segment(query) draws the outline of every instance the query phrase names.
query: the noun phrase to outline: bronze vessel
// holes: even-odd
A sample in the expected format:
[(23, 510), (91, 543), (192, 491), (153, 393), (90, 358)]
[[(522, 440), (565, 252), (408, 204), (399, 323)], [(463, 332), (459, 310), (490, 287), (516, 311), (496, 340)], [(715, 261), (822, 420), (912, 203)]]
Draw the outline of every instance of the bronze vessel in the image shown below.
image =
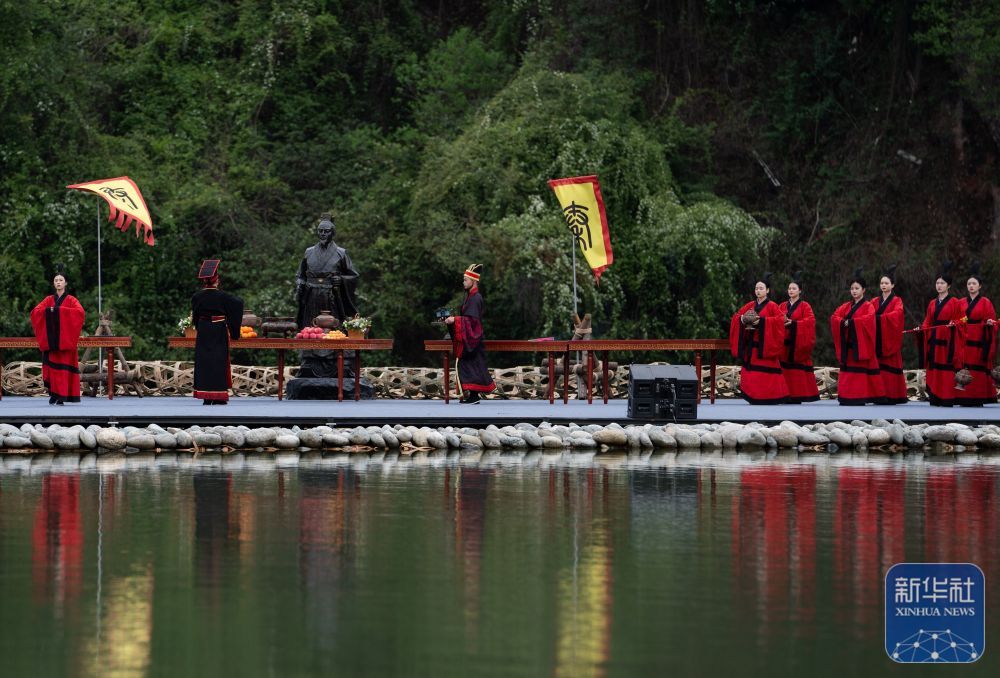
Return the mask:
[(260, 329), (260, 336), (276, 338), (289, 338), (294, 336), (298, 330), (294, 318), (290, 317), (270, 317), (264, 319)]
[(331, 314), (330, 310), (322, 310), (320, 314), (313, 318), (313, 325), (329, 330), (338, 329), (341, 324), (338, 318)]

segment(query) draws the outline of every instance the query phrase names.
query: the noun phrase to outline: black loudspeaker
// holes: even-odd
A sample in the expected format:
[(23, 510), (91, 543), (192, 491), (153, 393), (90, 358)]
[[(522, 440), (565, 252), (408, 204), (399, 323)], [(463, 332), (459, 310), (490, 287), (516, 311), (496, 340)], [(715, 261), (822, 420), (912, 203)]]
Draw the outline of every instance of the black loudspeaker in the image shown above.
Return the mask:
[(697, 403), (699, 383), (694, 367), (690, 365), (660, 365), (634, 364), (630, 367), (627, 416), (632, 419), (662, 420), (663, 419), (676, 421), (697, 419)]

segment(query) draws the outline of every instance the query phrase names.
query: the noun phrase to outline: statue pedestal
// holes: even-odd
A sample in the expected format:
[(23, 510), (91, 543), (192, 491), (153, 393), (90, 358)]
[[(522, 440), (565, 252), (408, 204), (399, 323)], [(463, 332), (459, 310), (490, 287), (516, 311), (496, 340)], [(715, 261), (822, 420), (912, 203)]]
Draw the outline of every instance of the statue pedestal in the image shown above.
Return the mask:
[[(286, 381), (286, 398), (290, 400), (338, 400), (337, 360), (335, 351), (302, 351), (301, 363), (297, 377)], [(353, 400), (355, 383), (355, 351), (344, 351), (343, 394), (345, 400)], [(373, 386), (362, 377), (359, 388), (360, 399), (373, 399), (375, 394)]]
[[(334, 378), (326, 378), (310, 377), (308, 378), (293, 378), (285, 383), (285, 399), (290, 400), (338, 400), (338, 380)], [(343, 396), (345, 401), (353, 400), (355, 383), (353, 377), (344, 377), (343, 382)], [(374, 399), (375, 395), (374, 386), (362, 379), (359, 390), (361, 400)]]

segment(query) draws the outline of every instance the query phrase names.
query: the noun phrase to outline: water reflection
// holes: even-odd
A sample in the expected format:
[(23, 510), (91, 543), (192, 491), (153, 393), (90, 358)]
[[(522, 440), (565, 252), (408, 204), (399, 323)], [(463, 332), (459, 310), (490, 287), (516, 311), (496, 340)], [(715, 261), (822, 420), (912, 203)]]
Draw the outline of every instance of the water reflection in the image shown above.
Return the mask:
[(129, 575), (113, 578), (108, 582), (102, 626), (104, 630), (93, 653), (87, 657), (87, 675), (141, 675), (147, 671), (150, 663), (153, 628), (154, 579), (151, 564)]
[(229, 560), (239, 551), (232, 548), (233, 533), (230, 523), (230, 499), (232, 483), (232, 475), (209, 472), (196, 472), (193, 477), (195, 540), (194, 558), (197, 585), (207, 593), (206, 601), (216, 610), (220, 607), (222, 593), (224, 589), (222, 579), (230, 568)]
[(467, 642), (475, 644), (479, 635), (479, 621), (481, 605), (480, 583), (482, 550), (486, 523), (487, 497), (493, 469), (460, 467), (456, 479), (454, 513), (455, 539), (455, 551), (462, 577), (463, 616)]
[(55, 615), (62, 616), (65, 606), (74, 603), (81, 590), (81, 569), (83, 538), (79, 505), (79, 475), (53, 474), (42, 477), (42, 491), (37, 503), (32, 534), (33, 583), (36, 602), (43, 605), (50, 605)]
[(299, 474), (300, 485), (298, 531), (299, 567), (307, 630), (319, 638), (330, 637), (336, 632), (339, 603), (339, 592), (346, 587), (352, 561), (353, 536), (361, 530), (356, 520), (360, 514), (358, 508), (361, 498), (361, 478), (349, 469), (339, 469), (332, 473), (304, 469)]
[(740, 470), (739, 496), (733, 501), (732, 520), (732, 552), (736, 592), (752, 610), (759, 637), (766, 639), (776, 636), (775, 624), (796, 623), (796, 634), (811, 634), (815, 619), (816, 567), (816, 468), (809, 466), (792, 466), (762, 465)]
[[(562, 567), (558, 574), (556, 633), (557, 642), (554, 675), (559, 676), (604, 676), (610, 651), (613, 593), (613, 545), (609, 532), (607, 515), (609, 500), (608, 470), (589, 468), (582, 482), (572, 482), (568, 471), (562, 471), (564, 509), (573, 516), (574, 549), (572, 562)], [(602, 483), (596, 482), (599, 473)]]
[[(990, 459), (941, 460), (715, 453), (703, 455), (524, 455), (331, 458), (324, 466), (261, 472), (246, 467), (155, 468), (113, 474), (11, 471), (0, 474), (0, 628), (4, 674), (181, 672), (200, 665), (247, 673), (424, 673), (461, 675), (498, 668), (506, 674), (568, 676), (751, 671), (743, 656), (781, 654), (788, 668), (811, 666), (822, 676), (882, 661), (882, 585), (886, 568), (901, 561), (972, 561), (984, 569), (994, 602), (1000, 577), (999, 466)], [(200, 648), (186, 660), (165, 649), (184, 645)], [(53, 653), (35, 652), (39, 636), (54, 644)]]
[(880, 616), (884, 573), (895, 563), (905, 561), (904, 540), (905, 536), (903, 495), (906, 477), (904, 469), (847, 467), (837, 470), (837, 495), (833, 526), (834, 542), (834, 587), (837, 619), (848, 627), (856, 638), (872, 637), (883, 626)]

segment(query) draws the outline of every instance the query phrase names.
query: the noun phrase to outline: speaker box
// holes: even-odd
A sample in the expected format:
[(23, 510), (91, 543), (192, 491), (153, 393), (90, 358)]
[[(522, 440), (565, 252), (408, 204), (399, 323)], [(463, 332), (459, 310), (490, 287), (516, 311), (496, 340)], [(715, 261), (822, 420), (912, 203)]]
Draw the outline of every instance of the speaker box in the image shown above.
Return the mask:
[(694, 367), (690, 365), (662, 365), (632, 364), (630, 368), (627, 417), (637, 419), (693, 420), (697, 418), (697, 403), (699, 384)]

